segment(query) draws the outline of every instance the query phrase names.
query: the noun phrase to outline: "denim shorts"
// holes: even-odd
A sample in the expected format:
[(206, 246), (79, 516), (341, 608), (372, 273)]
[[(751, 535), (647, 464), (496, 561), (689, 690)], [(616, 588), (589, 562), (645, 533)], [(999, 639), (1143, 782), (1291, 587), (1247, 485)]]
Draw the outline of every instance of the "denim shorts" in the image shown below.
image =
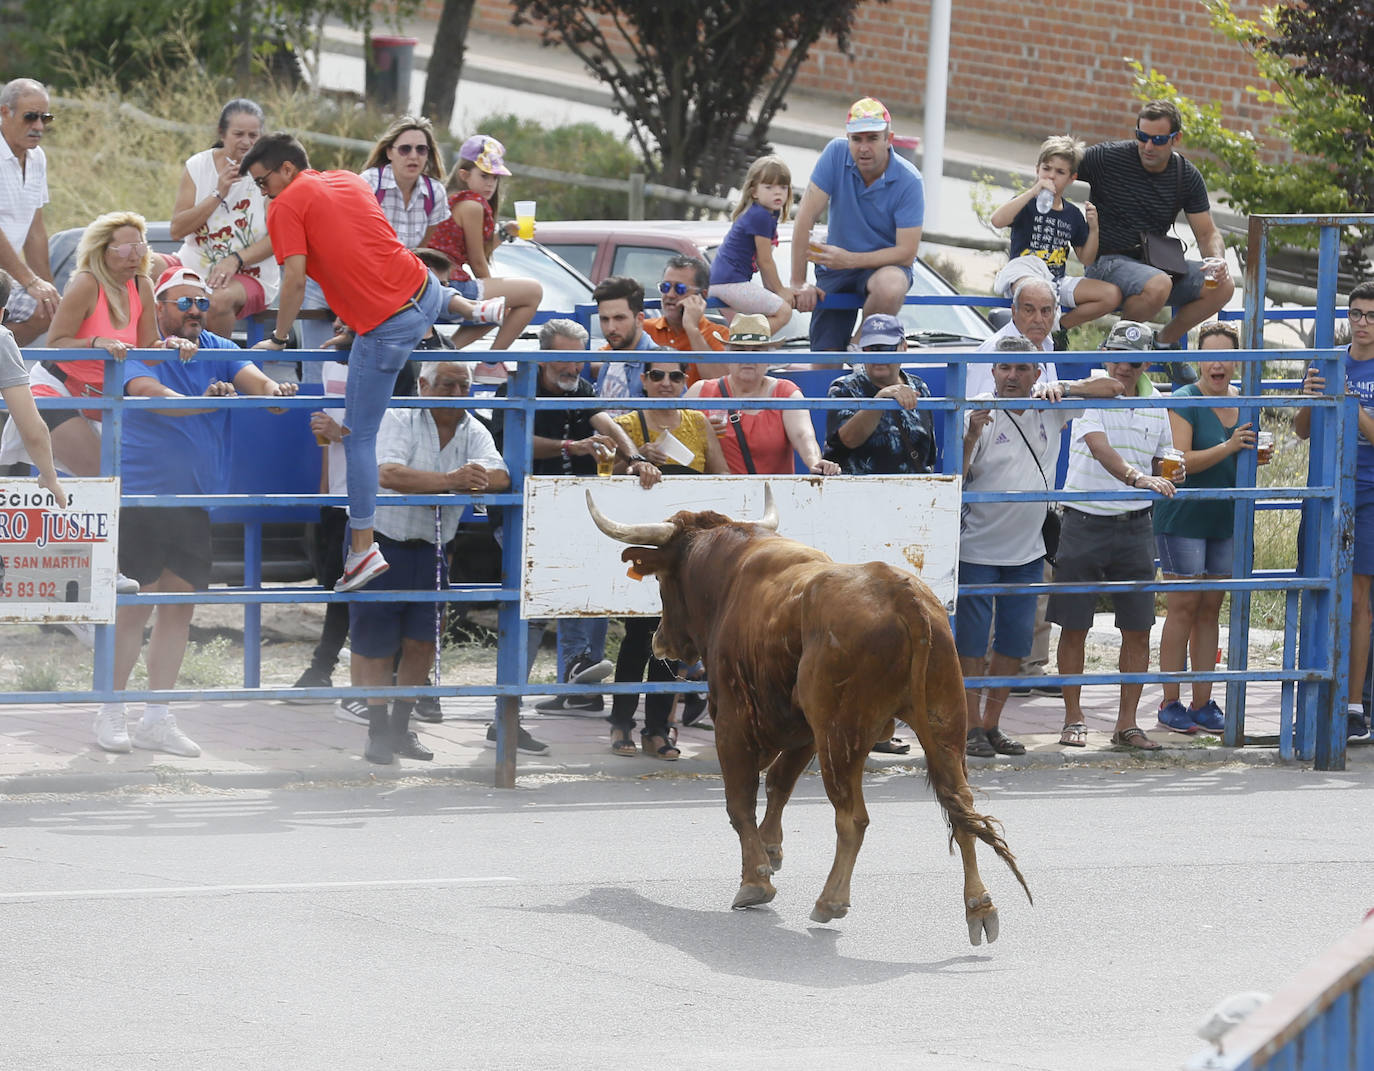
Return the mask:
[[(404, 638), (433, 644), (438, 604), (430, 602), (392, 602), (369, 601), (349, 603), (349, 625), (350, 649), (361, 657), (388, 658), (399, 650)], [(436, 589), (436, 550), (432, 543), (399, 543), (378, 535), (377, 542), (389, 567), (360, 590), (403, 591), (432, 591)], [(448, 583), (446, 562), (439, 561), (440, 584), (446, 587)]]
[(1161, 571), (1168, 575), (1193, 578), (1205, 576), (1231, 577), (1232, 573), (1233, 557), (1233, 537), (1223, 539), (1191, 537), (1167, 533), (1156, 533), (1156, 544)]
[[(1001, 595), (960, 595), (956, 603), (955, 626), (957, 652), (963, 658), (983, 658), (987, 653), (989, 630), (995, 627), (992, 643), (994, 653), (1013, 658), (1024, 658), (1032, 650), (1037, 597), (1033, 594), (1020, 595), (1005, 594)], [(1024, 585), (1044, 582), (1044, 559), (1037, 558), (1023, 565), (1005, 566), (959, 562), (959, 584), (1009, 584)]]
[[(1137, 259), (1119, 254), (1101, 254), (1094, 263), (1085, 269), (1086, 277), (1096, 279), (1116, 285), (1121, 291), (1124, 298), (1129, 298), (1142, 292), (1146, 285), (1152, 278), (1165, 273)], [(1203, 291), (1202, 261), (1187, 260), (1188, 274), (1174, 283), (1166, 304), (1172, 306), (1187, 304), (1199, 298)]]

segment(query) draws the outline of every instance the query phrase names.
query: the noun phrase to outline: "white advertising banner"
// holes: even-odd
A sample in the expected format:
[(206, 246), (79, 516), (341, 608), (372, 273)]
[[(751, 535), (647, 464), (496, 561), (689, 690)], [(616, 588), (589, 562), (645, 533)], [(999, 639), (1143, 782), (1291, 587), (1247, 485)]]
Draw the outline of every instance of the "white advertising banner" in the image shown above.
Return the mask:
[(0, 476), (0, 624), (36, 621), (110, 623), (114, 622), (119, 498), (119, 481), (114, 478), (63, 478), (62, 485), (69, 498), (67, 509), (59, 509), (51, 492), (39, 486), (37, 479)]
[(587, 510), (585, 492), (590, 490), (600, 511), (619, 522), (635, 523), (665, 521), (679, 510), (714, 510), (734, 518), (756, 520), (764, 514), (764, 485), (771, 486), (780, 519), (778, 534), (820, 549), (838, 562), (880, 561), (917, 574), (952, 613), (956, 593), (962, 479), (955, 476), (851, 476), (820, 478), (812, 476), (672, 476), (645, 492), (634, 477), (532, 477), (526, 481), (522, 613), (527, 618), (575, 616), (653, 616), (661, 610), (656, 579), (632, 580), (619, 556), (625, 545), (600, 533)]

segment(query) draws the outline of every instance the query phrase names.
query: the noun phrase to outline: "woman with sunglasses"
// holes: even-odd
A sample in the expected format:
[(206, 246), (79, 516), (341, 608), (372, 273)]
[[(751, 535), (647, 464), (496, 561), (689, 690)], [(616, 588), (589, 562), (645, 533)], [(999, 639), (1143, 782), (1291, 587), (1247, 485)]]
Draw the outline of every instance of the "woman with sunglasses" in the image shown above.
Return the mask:
[[(123, 360), (131, 349), (153, 347), (158, 340), (152, 284), (148, 274), (150, 260), (144, 217), (132, 212), (114, 212), (100, 216), (86, 228), (78, 245), (76, 270), (68, 283), (49, 330), (49, 349), (97, 349), (117, 360)], [(61, 468), (77, 476), (94, 476), (100, 473), (99, 410), (78, 412), (73, 410), (42, 410), (43, 418), (50, 428), (54, 453)], [(106, 364), (90, 360), (43, 361), (32, 373), (33, 394), (40, 397), (86, 397), (102, 395)]]
[(444, 173), (429, 118), (404, 115), (394, 121), (374, 146), (360, 174), (373, 191), (402, 243), (411, 249), (427, 246), (437, 227), (451, 216), (444, 189)]
[(217, 126), (218, 137), (213, 146), (187, 158), (170, 220), (170, 236), (183, 242), (176, 255), (159, 256), (158, 276), (165, 268), (186, 267), (205, 280), (212, 293), (206, 328), (220, 336), (231, 337), (235, 320), (261, 312), (276, 300), (281, 276), (266, 231), (266, 203), (264, 197), (240, 166), (240, 161), (262, 134), (264, 119), (261, 107), (251, 99), (237, 98), (224, 105)]
[[(807, 471), (819, 475), (838, 475), (841, 466), (823, 458), (808, 411), (803, 409), (769, 410), (712, 411), (709, 420), (719, 439), (731, 474), (792, 474), (795, 470), (793, 452), (799, 455)], [(766, 375), (767, 365), (758, 363), (729, 364), (730, 373), (717, 379), (699, 380), (687, 391), (687, 397), (760, 399), (801, 397), (801, 391), (793, 382)], [(728, 350), (754, 353), (772, 348), (770, 323), (762, 314), (738, 314), (731, 323)]]
[[(591, 417), (592, 428), (613, 438), (618, 452), (615, 472), (635, 475), (644, 489), (652, 488), (666, 474), (724, 474), (729, 472), (719, 444), (700, 410), (655, 408), (628, 412), (614, 418), (602, 411)], [(625, 618), (625, 636), (618, 655), (614, 680), (618, 682), (638, 682), (646, 677), (650, 682), (675, 680), (676, 675), (670, 662), (652, 656), (652, 640), (659, 618)], [(645, 724), (642, 741), (645, 756), (668, 761), (676, 760), (680, 755), (668, 724), (675, 696), (664, 692), (649, 694), (645, 700)], [(686, 385), (687, 364), (672, 362), (650, 362), (641, 375), (646, 399), (680, 398)], [(618, 756), (635, 756), (639, 751), (633, 739), (634, 717), (639, 698), (636, 694), (616, 694), (611, 710), (611, 751)], [(685, 464), (672, 459), (683, 448), (691, 454)]]

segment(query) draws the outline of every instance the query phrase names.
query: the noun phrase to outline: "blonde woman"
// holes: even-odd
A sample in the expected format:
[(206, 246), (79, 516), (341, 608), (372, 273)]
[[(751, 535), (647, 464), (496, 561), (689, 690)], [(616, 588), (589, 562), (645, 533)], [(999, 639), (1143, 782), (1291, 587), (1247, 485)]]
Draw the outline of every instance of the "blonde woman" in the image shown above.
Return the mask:
[(402, 243), (411, 249), (427, 246), (437, 226), (452, 216), (446, 196), (443, 168), (429, 118), (404, 115), (395, 120), (374, 146), (360, 174), (373, 191)]
[[(152, 283), (148, 275), (150, 260), (144, 217), (132, 212), (110, 212), (99, 217), (86, 228), (78, 246), (76, 270), (69, 281), (48, 331), (50, 349), (99, 349), (117, 360), (123, 360), (131, 349), (153, 347), (157, 340)], [(43, 417), (51, 430), (53, 451), (61, 468), (77, 476), (95, 476), (100, 470), (99, 410), (81, 411), (73, 410), (43, 410)], [(92, 397), (103, 393), (105, 364), (93, 360), (42, 361), (30, 374), (35, 397)]]

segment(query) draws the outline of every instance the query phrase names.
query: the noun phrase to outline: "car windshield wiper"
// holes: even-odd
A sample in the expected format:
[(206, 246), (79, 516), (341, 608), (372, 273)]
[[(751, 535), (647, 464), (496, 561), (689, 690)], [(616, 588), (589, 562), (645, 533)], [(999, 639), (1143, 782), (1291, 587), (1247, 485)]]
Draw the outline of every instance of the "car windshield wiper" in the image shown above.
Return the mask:
[(961, 333), (939, 330), (922, 330), (907, 333), (906, 337), (909, 343), (913, 343), (920, 346), (946, 346), (965, 341), (970, 341), (976, 343), (982, 343), (984, 339)]

